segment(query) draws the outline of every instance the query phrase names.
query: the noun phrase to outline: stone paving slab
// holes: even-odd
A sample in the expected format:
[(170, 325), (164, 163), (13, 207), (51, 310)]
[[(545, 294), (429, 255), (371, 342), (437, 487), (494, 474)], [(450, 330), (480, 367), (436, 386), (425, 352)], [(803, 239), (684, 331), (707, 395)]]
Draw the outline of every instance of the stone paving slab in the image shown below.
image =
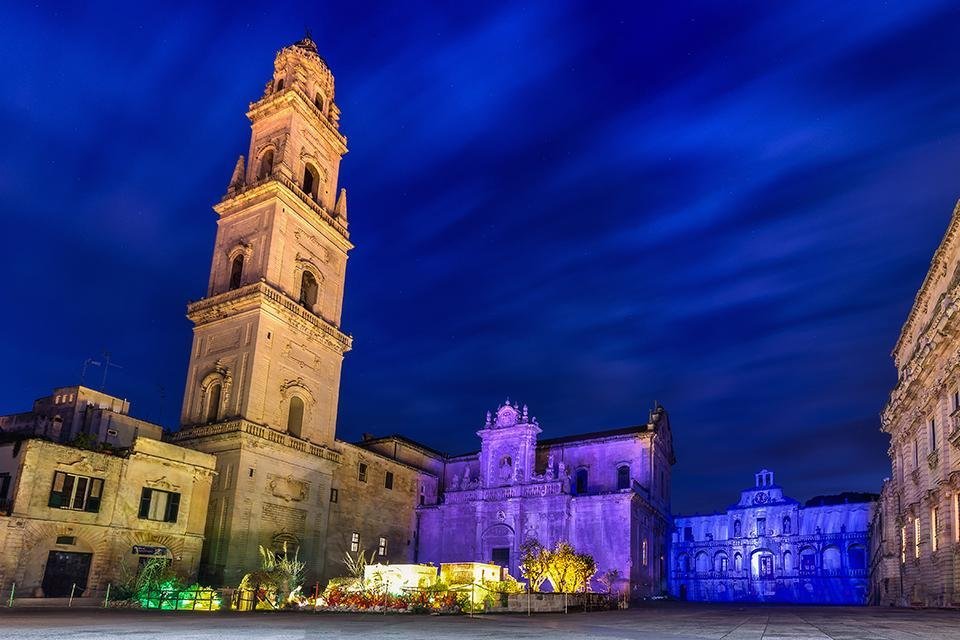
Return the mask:
[(49, 640), (64, 638), (144, 640), (175, 638), (187, 640), (272, 640), (354, 638), (366, 640), (483, 639), (620, 640), (644, 639), (689, 640), (960, 640), (960, 611), (833, 607), (745, 606), (658, 602), (623, 611), (561, 614), (480, 616), (476, 617), (354, 614), (197, 612), (155, 612), (131, 610), (63, 609), (0, 609), (0, 639)]

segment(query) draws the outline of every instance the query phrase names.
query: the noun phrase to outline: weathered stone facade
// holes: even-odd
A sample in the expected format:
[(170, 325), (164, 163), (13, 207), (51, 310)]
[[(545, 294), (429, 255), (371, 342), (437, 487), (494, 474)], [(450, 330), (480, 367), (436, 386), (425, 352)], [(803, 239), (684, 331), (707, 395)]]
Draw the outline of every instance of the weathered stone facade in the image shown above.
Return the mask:
[(762, 470), (755, 476), (755, 486), (742, 492), (739, 501), (720, 514), (675, 517), (671, 552), (671, 595), (684, 600), (713, 601), (756, 601), (840, 604), (866, 604), (868, 592), (868, 532), (876, 498), (876, 494), (844, 494), (812, 499), (804, 505), (785, 495), (769, 470)]
[(252, 127), (248, 164), (240, 157), (223, 201), (214, 207), (219, 217), (207, 297), (190, 305), (187, 312), (195, 328), (179, 433), (173, 437), (177, 443), (217, 455), (218, 478), (212, 490), (202, 576), (208, 583), (233, 585), (259, 565), (258, 547), (295, 550), (307, 564), (307, 584), (345, 573), (344, 552), (381, 551), (381, 559), (406, 562), (413, 551), (414, 513), (423, 484), (437, 483), (429, 474), (376, 452), (336, 440), (335, 431), (341, 364), (352, 340), (339, 329), (348, 250), (352, 249), (347, 228), (346, 193), (337, 189), (340, 158), (346, 151), (346, 140), (340, 132), (333, 77), (311, 39), (307, 38), (279, 52), (263, 96), (247, 111)]
[(69, 442), (82, 435), (92, 442), (98, 442), (120, 447), (129, 447), (136, 437), (161, 439), (163, 431), (161, 426), (129, 416), (130, 403), (126, 400), (80, 385), (56, 388), (50, 395), (36, 400), (31, 411), (22, 413), (0, 416), (0, 433), (42, 436), (58, 442)]
[(882, 510), (874, 525), (878, 555), (873, 574), (875, 600), (880, 603), (921, 606), (960, 606), (960, 312), (960, 206), (958, 202), (943, 239), (934, 257), (892, 354), (898, 373), (898, 381), (881, 416), (882, 429), (892, 437), (889, 450), (892, 472), (882, 491)]
[(0, 580), (5, 586), (15, 582), (20, 596), (67, 596), (75, 582), (78, 595), (100, 595), (110, 583), (117, 584), (124, 577), (124, 568), (135, 574), (140, 559), (157, 555), (172, 559), (174, 569), (189, 580), (197, 575), (215, 457), (148, 438), (137, 438), (129, 450), (109, 454), (70, 447), (34, 438), (0, 445), (0, 483), (9, 488), (0, 522)]
[(651, 413), (649, 422), (640, 426), (549, 440), (537, 440), (542, 429), (525, 408), (508, 401), (488, 418), (480, 432), (481, 450), (477, 453), (443, 458), (438, 503), (419, 506), (418, 549), (416, 560), (438, 563), (470, 561), (498, 563), (519, 577), (520, 545), (532, 538), (549, 547), (568, 540), (578, 551), (593, 555), (600, 573), (615, 569), (621, 573), (616, 589), (640, 597), (666, 592), (667, 535), (670, 527), (670, 468), (674, 461), (669, 422), (666, 412), (659, 407)]

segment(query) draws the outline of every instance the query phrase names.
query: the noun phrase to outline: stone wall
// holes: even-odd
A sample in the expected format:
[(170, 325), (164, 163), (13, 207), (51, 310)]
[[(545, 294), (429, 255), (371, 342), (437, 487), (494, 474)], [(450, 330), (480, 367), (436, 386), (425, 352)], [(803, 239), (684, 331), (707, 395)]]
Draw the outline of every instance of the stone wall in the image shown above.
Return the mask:
[[(38, 440), (28, 440), (20, 445), (16, 458), (11, 455), (17, 444), (0, 446), (0, 456), (6, 461), (17, 459), (19, 468), (12, 492), (13, 502), (9, 515), (0, 517), (0, 580), (4, 585), (16, 581), (18, 592), (25, 596), (41, 595), (45, 568), (51, 552), (92, 554), (87, 585), (77, 585), (87, 595), (102, 593), (108, 584), (121, 581), (125, 568), (134, 574), (140, 557), (135, 551), (136, 546), (153, 548), (172, 560), (174, 569), (188, 580), (196, 579), (203, 539), (202, 535), (214, 463), (213, 457), (150, 439), (137, 439), (127, 457), (92, 452)], [(48, 503), (56, 471), (103, 480), (99, 509), (95, 512), (53, 507)], [(175, 522), (163, 522), (140, 518), (138, 514), (144, 487), (179, 493), (179, 511)]]

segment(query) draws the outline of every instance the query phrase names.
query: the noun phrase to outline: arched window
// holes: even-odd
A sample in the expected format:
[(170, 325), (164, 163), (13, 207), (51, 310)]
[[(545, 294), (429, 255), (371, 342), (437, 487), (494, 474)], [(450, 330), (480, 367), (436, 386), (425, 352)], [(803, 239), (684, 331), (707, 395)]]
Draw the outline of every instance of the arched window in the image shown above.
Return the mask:
[(865, 570), (867, 565), (866, 560), (866, 548), (861, 545), (851, 545), (848, 550), (848, 567), (852, 570)]
[(711, 562), (709, 557), (706, 552), (701, 551), (696, 555), (695, 562), (695, 568), (698, 573), (705, 573), (711, 570)]
[(617, 486), (618, 490), (629, 489), (630, 487), (630, 469), (628, 465), (623, 465), (617, 468)]
[(785, 551), (783, 554), (782, 565), (783, 563), (783, 570), (785, 573), (789, 573), (793, 571), (792, 558), (792, 553), (789, 551)]
[(317, 192), (319, 187), (320, 179), (318, 171), (311, 164), (306, 164), (304, 168), (303, 185), (303, 191), (315, 200), (317, 199)]
[(580, 469), (576, 471), (575, 480), (575, 493), (579, 495), (587, 493), (588, 481), (587, 469)]
[(289, 403), (287, 423), (287, 432), (296, 437), (301, 437), (304, 412), (304, 402), (299, 396), (292, 396)]
[(207, 389), (206, 422), (211, 423), (217, 421), (220, 416), (220, 410), (222, 386), (220, 382), (215, 382)]
[(322, 113), (324, 109), (324, 98), (322, 94), (318, 92), (315, 97), (315, 105)]
[(229, 285), (229, 289), (232, 290), (240, 287), (242, 279), (244, 261), (244, 257), (242, 254), (235, 257), (232, 262)]
[(739, 552), (734, 555), (734, 571), (742, 571), (742, 556)]
[(281, 91), (284, 87), (284, 78), (283, 80), (282, 78), (277, 81), (275, 89), (276, 93), (277, 92)]
[(791, 518), (788, 516), (784, 516), (782, 522), (782, 534), (791, 534)]
[(308, 309), (312, 309), (316, 303), (318, 294), (318, 284), (315, 276), (309, 270), (304, 270), (301, 280), (299, 303)]
[(741, 535), (741, 524), (740, 520), (735, 520), (734, 523), (734, 531), (733, 536), (736, 537), (740, 537)]
[(264, 179), (272, 174), (274, 161), (274, 153), (272, 149), (265, 152), (261, 157), (257, 174), (257, 179), (260, 180)]
[(724, 573), (728, 570), (728, 559), (725, 553), (720, 552), (715, 555), (714, 568), (717, 572)]
[(825, 548), (823, 552), (822, 566), (824, 570), (831, 571), (838, 571), (841, 567), (841, 556), (840, 549), (836, 546), (832, 545)]

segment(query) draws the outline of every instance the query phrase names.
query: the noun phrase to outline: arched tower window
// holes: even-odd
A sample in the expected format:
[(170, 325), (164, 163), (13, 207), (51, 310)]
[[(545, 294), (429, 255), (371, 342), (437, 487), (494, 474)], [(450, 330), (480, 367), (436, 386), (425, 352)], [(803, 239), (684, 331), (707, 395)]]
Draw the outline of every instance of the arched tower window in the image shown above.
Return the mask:
[(219, 382), (215, 382), (208, 387), (207, 396), (207, 400), (205, 416), (207, 423), (216, 422), (220, 416), (220, 409), (222, 390), (222, 384)]
[(315, 276), (309, 270), (304, 270), (301, 279), (299, 303), (308, 309), (312, 309), (316, 303), (318, 295), (318, 283)]
[(244, 262), (244, 257), (242, 254), (236, 256), (232, 261), (229, 285), (229, 289), (232, 290), (240, 287), (242, 279)]
[(782, 534), (791, 534), (791, 518), (788, 516), (784, 516), (782, 523)]
[(322, 94), (318, 92), (315, 97), (315, 101), (314, 102), (316, 107), (323, 113), (324, 107), (324, 98)]
[(588, 481), (588, 473), (586, 469), (580, 469), (576, 471), (575, 480), (575, 493), (579, 495), (587, 493)]
[(274, 151), (271, 149), (265, 152), (261, 157), (257, 174), (257, 180), (263, 180), (272, 174), (274, 161)]
[(630, 469), (628, 465), (623, 465), (617, 468), (617, 486), (618, 490), (626, 489), (630, 489)]
[(297, 396), (292, 396), (289, 403), (287, 423), (287, 432), (296, 437), (301, 438), (305, 404), (303, 400)]
[(275, 89), (276, 92), (283, 90), (284, 86), (284, 78), (283, 80), (282, 78), (277, 81)]
[(304, 168), (303, 185), (302, 187), (304, 192), (311, 196), (316, 201), (320, 180), (319, 174), (316, 168), (309, 164), (306, 164)]

